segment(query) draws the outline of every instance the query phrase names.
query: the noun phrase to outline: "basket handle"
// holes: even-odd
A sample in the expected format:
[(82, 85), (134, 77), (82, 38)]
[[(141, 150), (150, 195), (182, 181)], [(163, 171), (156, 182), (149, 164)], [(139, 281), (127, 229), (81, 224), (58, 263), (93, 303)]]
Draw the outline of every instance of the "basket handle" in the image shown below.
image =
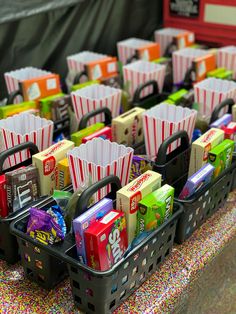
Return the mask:
[(31, 156), (39, 152), (38, 148), (34, 143), (30, 142), (25, 142), (10, 148), (0, 153), (0, 174), (4, 173), (3, 172), (3, 165), (6, 159), (10, 156), (21, 151), (26, 150), (24, 149), (29, 149)]
[(105, 117), (105, 125), (110, 125), (112, 121), (112, 115), (110, 109), (106, 107), (102, 107), (92, 111), (85, 114), (80, 121), (79, 126), (79, 130), (81, 130), (87, 127), (88, 121), (91, 118), (99, 114), (104, 113)]
[(131, 56), (127, 59), (126, 64), (129, 64), (133, 62), (134, 61), (138, 60), (138, 57), (136, 52), (135, 54)]
[(189, 148), (190, 144), (189, 143), (189, 138), (187, 132), (183, 130), (182, 130), (175, 133), (169, 137), (161, 144), (156, 158), (156, 162), (160, 165), (166, 164), (167, 150), (170, 144), (179, 139), (181, 139), (181, 143), (180, 145), (181, 151), (184, 151)]
[(153, 92), (147, 96), (146, 97), (148, 97), (153, 96), (158, 94), (159, 90), (157, 82), (155, 80), (151, 80), (143, 84), (140, 84), (136, 90), (133, 99), (133, 103), (135, 104), (141, 102), (144, 97), (142, 99), (141, 96), (140, 97), (142, 91), (147, 87), (153, 87)]
[(219, 118), (219, 114), (222, 109), (227, 106), (228, 106), (228, 113), (232, 113), (232, 107), (235, 103), (233, 99), (229, 98), (227, 99), (226, 99), (217, 105), (212, 113), (211, 117), (210, 122), (209, 124), (213, 123), (215, 121)]
[(77, 202), (76, 207), (74, 219), (85, 212), (86, 212), (88, 205), (89, 201), (93, 195), (94, 194), (99, 190), (105, 187), (110, 184), (111, 184), (111, 192), (109, 197), (113, 199), (113, 201), (116, 197), (116, 192), (121, 188), (121, 184), (120, 180), (117, 176), (113, 175), (110, 175), (106, 177), (95, 183), (82, 192)]
[(23, 95), (21, 91), (22, 90), (17, 90), (15, 91), (10, 93), (7, 98), (7, 102), (6, 105), (14, 104), (14, 99), (18, 96), (22, 96), (23, 98)]
[(79, 84), (80, 82), (81, 77), (85, 75), (86, 76), (87, 76), (87, 72), (86, 71), (82, 71), (82, 72), (76, 74), (76, 75), (73, 81), (73, 85)]
[(195, 70), (193, 64), (187, 71), (184, 78), (183, 83), (183, 87), (185, 87), (187, 89), (192, 85), (193, 81), (191, 76), (193, 72), (194, 74)]
[(172, 54), (172, 51), (175, 50), (176, 50), (176, 45), (174, 39), (171, 43), (170, 42), (168, 46), (167, 46), (163, 56), (164, 57), (170, 58)]

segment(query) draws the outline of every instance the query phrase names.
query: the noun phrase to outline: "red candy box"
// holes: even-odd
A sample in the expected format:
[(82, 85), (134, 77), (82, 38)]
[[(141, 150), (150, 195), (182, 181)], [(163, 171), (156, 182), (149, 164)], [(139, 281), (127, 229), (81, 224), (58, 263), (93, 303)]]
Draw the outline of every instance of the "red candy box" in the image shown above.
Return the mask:
[(126, 250), (128, 245), (126, 227), (126, 223), (124, 213), (116, 210), (112, 210), (107, 214), (100, 220), (92, 224), (85, 232), (85, 237), (86, 253), (88, 266), (97, 270), (104, 271), (109, 269), (121, 259)]
[(112, 128), (105, 126), (107, 127), (102, 128), (101, 130), (97, 131), (92, 134), (87, 136), (82, 139), (82, 143), (86, 143), (88, 141), (93, 139), (94, 138), (100, 137), (106, 140), (106, 139), (111, 141), (112, 134), (111, 129)]
[(6, 179), (4, 174), (2, 175), (0, 175), (0, 217), (6, 217), (8, 214), (7, 198), (6, 185)]

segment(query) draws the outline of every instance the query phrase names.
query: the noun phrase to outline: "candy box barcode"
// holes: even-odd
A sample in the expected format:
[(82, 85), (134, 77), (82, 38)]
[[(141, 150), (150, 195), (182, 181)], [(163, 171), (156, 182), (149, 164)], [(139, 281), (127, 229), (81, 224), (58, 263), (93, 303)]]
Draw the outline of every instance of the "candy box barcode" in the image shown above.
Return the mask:
[(85, 235), (86, 253), (88, 266), (101, 271), (105, 271), (109, 269), (121, 259), (126, 250), (128, 245), (127, 241), (126, 224), (124, 213), (119, 211), (113, 210), (107, 214), (100, 220), (94, 223), (85, 231)]

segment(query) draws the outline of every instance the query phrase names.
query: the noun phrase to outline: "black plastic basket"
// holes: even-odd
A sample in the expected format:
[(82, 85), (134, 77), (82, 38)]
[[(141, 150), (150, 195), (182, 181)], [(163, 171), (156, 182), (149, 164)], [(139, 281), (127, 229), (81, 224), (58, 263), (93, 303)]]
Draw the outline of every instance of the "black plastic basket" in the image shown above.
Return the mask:
[(223, 206), (227, 199), (229, 192), (233, 190), (235, 182), (236, 172), (236, 157), (233, 157), (233, 161), (231, 166), (222, 173), (217, 179), (212, 182), (208, 184), (201, 190), (194, 195), (195, 196), (188, 200), (182, 200), (176, 199), (183, 207), (183, 212), (180, 218), (179, 223), (177, 227), (175, 241), (180, 244), (189, 238), (193, 233), (198, 228), (213, 214), (221, 207)]
[[(23, 165), (26, 166), (32, 163), (32, 154), (38, 153), (38, 149), (36, 145), (30, 142), (26, 142), (18, 145), (9, 149), (5, 151), (0, 154), (0, 174), (16, 169)], [(20, 216), (25, 210), (25, 208), (21, 210), (19, 210), (10, 214), (4, 218), (0, 218), (0, 258), (6, 261), (7, 263), (12, 264), (16, 263), (19, 259), (19, 255), (17, 242), (15, 237), (10, 234), (10, 224), (15, 218)], [(21, 151), (26, 150), (24, 149), (29, 149), (30, 154), (31, 158), (19, 165), (19, 164), (9, 169), (3, 170), (3, 166), (6, 159), (10, 156)]]
[[(157, 270), (162, 262), (170, 253), (173, 246), (177, 222), (182, 212), (181, 204), (175, 203), (173, 216), (165, 222), (142, 242), (137, 246), (111, 269), (103, 272), (96, 271), (80, 263), (77, 258), (76, 248), (74, 235), (72, 231), (68, 234), (63, 242), (48, 246), (42, 244), (29, 237), (24, 231), (29, 217), (29, 213), (11, 223), (11, 232), (17, 236), (23, 255), (27, 252), (25, 242), (29, 243), (32, 247), (38, 247), (41, 253), (31, 252), (35, 259), (43, 253), (42, 260), (47, 256), (54, 256), (67, 263), (74, 301), (77, 307), (87, 313), (108, 313), (114, 310), (146, 280), (151, 274)], [(105, 186), (111, 183), (111, 193), (107, 196), (114, 200), (117, 191), (121, 186), (118, 177), (112, 176), (108, 176), (90, 187), (82, 193), (78, 201), (75, 217), (87, 210), (87, 205), (92, 195)], [(53, 273), (55, 269), (50, 270)]]

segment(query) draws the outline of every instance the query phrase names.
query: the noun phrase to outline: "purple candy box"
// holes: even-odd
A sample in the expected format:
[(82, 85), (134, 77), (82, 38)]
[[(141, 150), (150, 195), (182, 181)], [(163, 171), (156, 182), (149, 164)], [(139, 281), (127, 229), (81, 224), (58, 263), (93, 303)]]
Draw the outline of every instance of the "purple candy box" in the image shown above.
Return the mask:
[(85, 264), (87, 263), (86, 258), (86, 254), (84, 237), (84, 233), (87, 228), (94, 222), (100, 219), (111, 210), (113, 209), (113, 203), (111, 199), (105, 198), (104, 198), (89, 209), (83, 214), (79, 216), (75, 219), (73, 221), (73, 227), (75, 234), (76, 243), (78, 258), (81, 263)]

